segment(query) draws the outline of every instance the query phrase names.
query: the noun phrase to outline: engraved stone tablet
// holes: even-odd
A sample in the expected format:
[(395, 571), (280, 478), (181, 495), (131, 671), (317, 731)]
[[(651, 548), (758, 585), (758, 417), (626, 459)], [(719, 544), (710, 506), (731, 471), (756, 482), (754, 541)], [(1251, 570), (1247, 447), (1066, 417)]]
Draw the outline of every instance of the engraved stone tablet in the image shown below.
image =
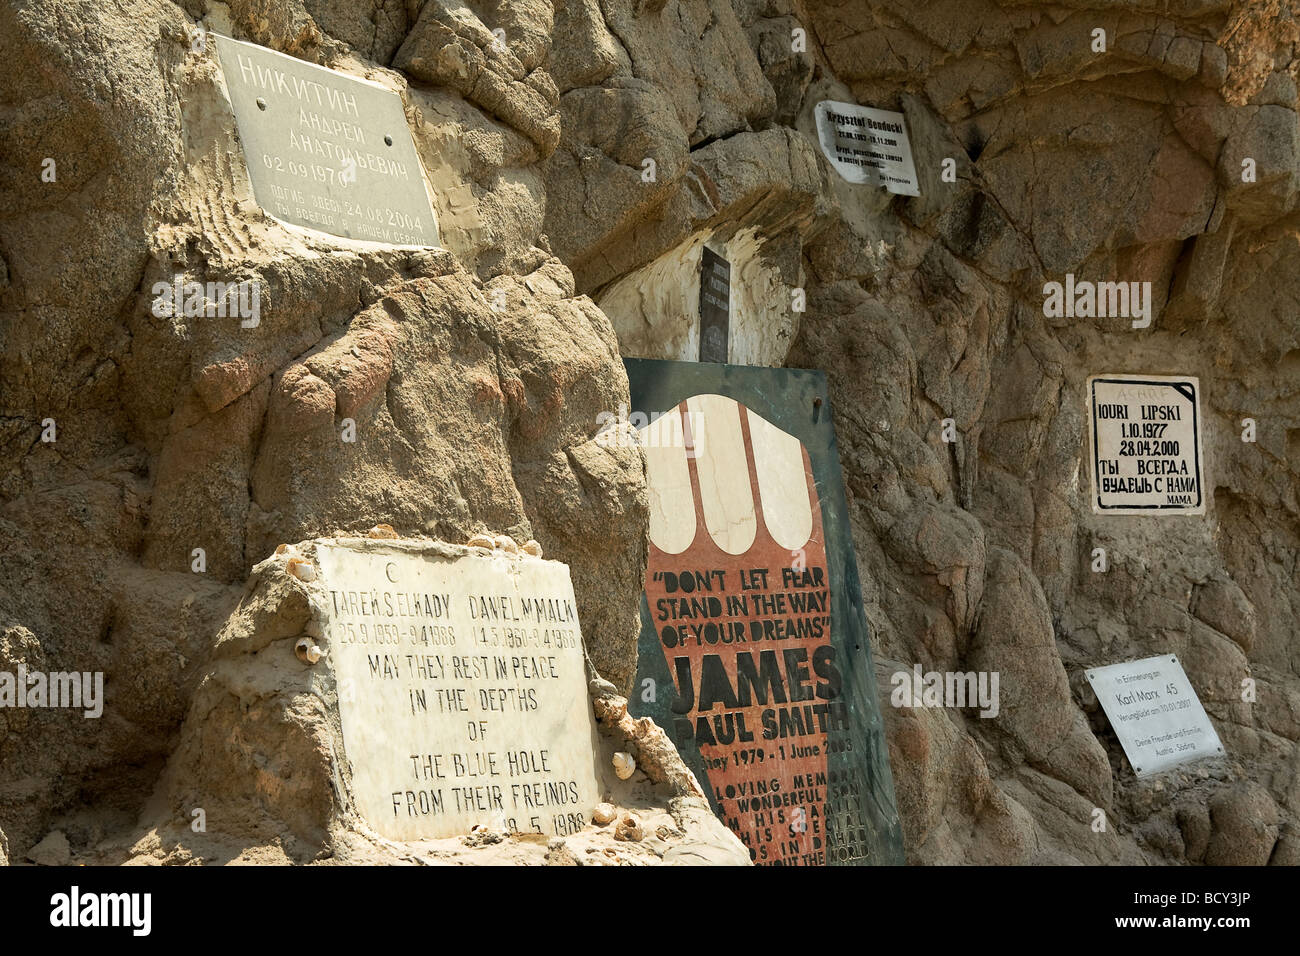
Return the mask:
[(1223, 746), (1176, 656), (1168, 655), (1091, 669), (1086, 675), (1138, 777), (1145, 777), (1185, 762), (1223, 754)]
[(1138, 375), (1106, 375), (1089, 377), (1087, 389), (1091, 426), (1092, 509), (1095, 513), (1134, 514), (1205, 514), (1201, 426), (1199, 416), (1199, 387), (1197, 378)]
[(729, 360), (730, 262), (705, 246), (702, 250), (700, 285), (700, 362), (724, 363)]
[(287, 223), (347, 238), (399, 245), (438, 246), (439, 234), (422, 171), (399, 95), (373, 82), (355, 78), (255, 45), (219, 36), (215, 40), (256, 199), (267, 213)]
[(815, 115), (820, 145), (824, 154), (844, 179), (852, 183), (884, 186), (892, 193), (919, 197), (918, 181), (903, 114), (835, 101), (828, 100), (817, 103)]
[(380, 834), (396, 841), (466, 834), (476, 824), (504, 826), (513, 831), (565, 835), (585, 825), (599, 798), (595, 723), (589, 701), (576, 606), (567, 566), (555, 561), (446, 553), (370, 544), (360, 549), (341, 544), (317, 546), (317, 562), (326, 595), (329, 649), (338, 682), (343, 741), (352, 769), (353, 790), (361, 815)]

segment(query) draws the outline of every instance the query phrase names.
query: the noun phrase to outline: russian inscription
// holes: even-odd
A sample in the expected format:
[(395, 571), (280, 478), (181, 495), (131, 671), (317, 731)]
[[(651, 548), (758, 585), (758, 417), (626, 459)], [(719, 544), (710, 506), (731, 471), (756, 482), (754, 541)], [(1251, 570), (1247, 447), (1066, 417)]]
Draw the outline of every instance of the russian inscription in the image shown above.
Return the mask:
[(1098, 513), (1133, 514), (1201, 514), (1205, 512), (1203, 464), (1198, 379), (1185, 377), (1111, 375), (1090, 377), (1088, 383), (1092, 446), (1093, 510)]
[(398, 94), (382, 86), (293, 58), (260, 46), (219, 36), (216, 44), (256, 200), (267, 213), (287, 223), (343, 237), (397, 245), (438, 246), (438, 229), (421, 167)]

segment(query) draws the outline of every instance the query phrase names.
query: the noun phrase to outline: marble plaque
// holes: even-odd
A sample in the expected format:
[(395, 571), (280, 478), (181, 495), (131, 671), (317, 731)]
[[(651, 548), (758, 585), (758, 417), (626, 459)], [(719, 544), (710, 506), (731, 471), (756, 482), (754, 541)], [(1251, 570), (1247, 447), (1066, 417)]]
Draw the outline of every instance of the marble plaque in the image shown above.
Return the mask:
[(352, 239), (406, 246), (438, 246), (440, 237), (421, 166), (398, 94), (376, 83), (349, 76), (252, 44), (216, 35), (216, 44), (256, 200), (267, 213), (286, 223)]
[(849, 103), (828, 100), (819, 102), (814, 111), (821, 149), (826, 157), (846, 181), (854, 183), (884, 186), (892, 193), (919, 197), (919, 186), (903, 113), (870, 108)]
[(1090, 669), (1086, 675), (1138, 777), (1145, 777), (1185, 762), (1224, 754), (1222, 744), (1176, 656), (1167, 655)]
[(1199, 384), (1197, 378), (1141, 375), (1101, 375), (1088, 378), (1087, 390), (1091, 428), (1092, 511), (1126, 515), (1151, 514), (1205, 514), (1203, 447), (1199, 414)]
[(396, 841), (464, 835), (477, 823), (554, 836), (570, 834), (586, 824), (599, 798), (596, 729), (588, 695), (581, 635), (567, 566), (560, 562), (469, 554), (452, 558), (438, 551), (320, 544), (315, 555), (327, 601), (329, 653), (336, 674), (344, 745), (352, 770), (353, 791), (361, 816), (380, 834)]

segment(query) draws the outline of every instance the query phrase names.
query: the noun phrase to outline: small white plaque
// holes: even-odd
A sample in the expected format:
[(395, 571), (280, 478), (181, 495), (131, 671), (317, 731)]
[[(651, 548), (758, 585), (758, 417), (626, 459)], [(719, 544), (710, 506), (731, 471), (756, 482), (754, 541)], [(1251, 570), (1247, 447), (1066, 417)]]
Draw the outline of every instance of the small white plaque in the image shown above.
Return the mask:
[(1091, 376), (1087, 383), (1091, 442), (1092, 510), (1097, 513), (1130, 515), (1205, 514), (1203, 443), (1199, 404), (1199, 383), (1195, 377), (1183, 377), (1115, 374)]
[(900, 113), (835, 101), (827, 100), (817, 103), (815, 113), (820, 145), (824, 154), (844, 179), (850, 182), (885, 187), (892, 193), (919, 197), (918, 182), (904, 116)]
[(559, 562), (472, 554), (456, 557), (423, 551), (321, 544), (315, 552), (327, 601), (329, 652), (336, 674), (344, 746), (352, 768), (353, 791), (361, 814), (379, 834), (396, 841), (464, 835), (476, 824), (504, 826), (513, 831), (565, 836), (584, 826), (599, 798), (596, 727), (590, 703), (576, 605), (567, 566)]
[(1090, 669), (1086, 675), (1137, 775), (1145, 777), (1185, 762), (1224, 754), (1222, 744), (1177, 658), (1167, 655)]

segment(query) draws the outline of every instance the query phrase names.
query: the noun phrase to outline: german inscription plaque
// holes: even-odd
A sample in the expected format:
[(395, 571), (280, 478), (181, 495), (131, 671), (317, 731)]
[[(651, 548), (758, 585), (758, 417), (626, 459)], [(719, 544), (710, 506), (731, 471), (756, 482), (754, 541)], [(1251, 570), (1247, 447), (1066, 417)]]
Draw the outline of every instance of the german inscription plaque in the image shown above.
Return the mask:
[(566, 836), (585, 825), (599, 798), (596, 731), (588, 696), (581, 637), (567, 565), (552, 561), (471, 555), (453, 557), (441, 552), (320, 545), (316, 558), (327, 598), (329, 651), (336, 673), (344, 746), (352, 768), (354, 793), (360, 814), (382, 835), (396, 841), (466, 834), (476, 824), (503, 826), (512, 831)]
[(397, 245), (438, 246), (439, 234), (422, 169), (398, 94), (375, 83), (317, 66), (260, 46), (219, 36), (216, 43), (256, 200), (267, 213), (284, 222), (342, 237)]
[(1224, 754), (1223, 746), (1183, 668), (1175, 656), (1169, 655), (1089, 669), (1086, 675), (1138, 777), (1145, 777), (1185, 762)]

